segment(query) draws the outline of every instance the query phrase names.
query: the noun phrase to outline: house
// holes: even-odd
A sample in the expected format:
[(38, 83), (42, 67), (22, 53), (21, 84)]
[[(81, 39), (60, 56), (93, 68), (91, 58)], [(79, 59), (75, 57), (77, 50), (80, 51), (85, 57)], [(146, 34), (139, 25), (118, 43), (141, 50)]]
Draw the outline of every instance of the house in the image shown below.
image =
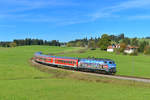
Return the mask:
[(60, 46), (62, 47), (66, 47), (66, 43), (61, 43)]
[(125, 50), (124, 51), (125, 53), (130, 54), (135, 52), (136, 49), (137, 51), (138, 47), (134, 46), (127, 46)]
[(107, 52), (114, 52), (114, 47), (112, 46), (108, 46), (107, 48)]
[[(128, 45), (124, 51), (125, 53), (130, 54), (136, 52), (134, 51), (138, 49), (138, 47), (136, 46), (132, 46)], [(107, 52), (114, 52), (115, 47), (116, 48), (120, 48), (120, 47), (119, 43), (118, 45), (111, 45), (107, 47)]]
[(114, 48), (120, 48), (120, 45), (118, 44), (114, 46), (116, 47)]
[(115, 44), (108, 46), (107, 48), (107, 52), (114, 52), (115, 47), (116, 48), (120, 48), (120, 45), (113, 45)]

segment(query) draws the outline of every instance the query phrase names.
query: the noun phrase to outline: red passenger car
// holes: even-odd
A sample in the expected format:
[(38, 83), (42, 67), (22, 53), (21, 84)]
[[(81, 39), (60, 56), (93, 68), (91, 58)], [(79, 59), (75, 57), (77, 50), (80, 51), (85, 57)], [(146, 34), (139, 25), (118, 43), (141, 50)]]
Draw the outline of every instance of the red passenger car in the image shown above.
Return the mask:
[(70, 58), (71, 59), (64, 57), (65, 58), (62, 57), (60, 58), (54, 58), (54, 64), (60, 65), (73, 67), (77, 67), (78, 65), (78, 59), (74, 59)]
[(46, 57), (45, 62), (48, 63), (53, 64), (53, 58), (51, 57)]
[(35, 54), (35, 57), (36, 61), (48, 64), (59, 65), (72, 67), (76, 68), (74, 67), (78, 67), (78, 59), (77, 58), (65, 57), (51, 56), (43, 55), (43, 54), (39, 52)]

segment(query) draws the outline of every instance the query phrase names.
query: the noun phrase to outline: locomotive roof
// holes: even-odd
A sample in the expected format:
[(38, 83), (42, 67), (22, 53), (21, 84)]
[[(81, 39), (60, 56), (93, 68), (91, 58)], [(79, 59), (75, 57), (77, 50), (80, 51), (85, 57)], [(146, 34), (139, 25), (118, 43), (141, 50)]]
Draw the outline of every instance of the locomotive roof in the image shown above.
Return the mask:
[(38, 52), (34, 54), (37, 55), (44, 57), (52, 57), (57, 58), (70, 59), (75, 59), (76, 60), (80, 58), (70, 57), (65, 57), (55, 56), (45, 55), (41, 53), (43, 52)]
[(83, 58), (80, 60), (84, 61), (88, 61), (86, 60), (91, 61), (114, 61), (110, 59), (100, 58)]
[(41, 53), (43, 52), (38, 52), (36, 53), (35, 54), (35, 55), (45, 57), (49, 57), (60, 58), (69, 59), (73, 59), (77, 60), (78, 59), (84, 61), (88, 61), (86, 60), (91, 61), (114, 61), (110, 59), (100, 58), (82, 58), (68, 57), (63, 57), (55, 56), (45, 55)]

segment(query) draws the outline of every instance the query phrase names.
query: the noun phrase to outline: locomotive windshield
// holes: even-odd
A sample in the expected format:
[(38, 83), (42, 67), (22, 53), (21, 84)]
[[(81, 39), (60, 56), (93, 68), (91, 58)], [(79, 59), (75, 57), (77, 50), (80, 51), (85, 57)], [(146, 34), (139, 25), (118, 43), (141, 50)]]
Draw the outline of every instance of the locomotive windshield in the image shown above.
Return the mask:
[(109, 64), (116, 64), (112, 61), (110, 61)]
[(104, 61), (105, 64), (115, 64), (115, 62), (113, 61)]

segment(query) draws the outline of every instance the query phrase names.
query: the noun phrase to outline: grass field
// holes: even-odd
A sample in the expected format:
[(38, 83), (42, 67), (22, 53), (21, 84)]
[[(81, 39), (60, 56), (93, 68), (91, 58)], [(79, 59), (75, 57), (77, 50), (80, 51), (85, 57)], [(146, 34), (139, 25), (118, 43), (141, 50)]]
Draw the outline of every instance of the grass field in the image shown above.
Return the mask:
[[(0, 100), (145, 100), (150, 98), (150, 84), (133, 82), (131, 81), (127, 81), (103, 78), (101, 77), (95, 77), (80, 75), (77, 73), (69, 72), (71, 73), (55, 71), (56, 73), (52, 72), (46, 73), (39, 70), (35, 68), (30, 65), (29, 60), (33, 55), (36, 51), (42, 51), (45, 53), (57, 53), (62, 51), (66, 52), (74, 50), (79, 50), (80, 48), (55, 47), (42, 46), (21, 46), (23, 47), (9, 48), (0, 48)], [(118, 74), (133, 74), (138, 76), (142, 75), (149, 78), (148, 71), (148, 65), (150, 65), (148, 61), (150, 57), (146, 56), (132, 57), (119, 55), (115, 56), (114, 54), (110, 54), (103, 52), (97, 50), (97, 52), (93, 51), (88, 51), (83, 54), (78, 54), (78, 56), (83, 57), (92, 56), (103, 57), (112, 58), (116, 60), (118, 67)], [(133, 70), (131, 71), (125, 70), (133, 64), (136, 67), (142, 69)], [(76, 52), (71, 54), (67, 54), (66, 56), (77, 56)], [(125, 62), (132, 60), (136, 62)], [(146, 66), (138, 66), (143, 64)], [(85, 79), (81, 79), (81, 77), (85, 77)], [(92, 79), (94, 81), (88, 81)], [(136, 72), (141, 72), (139, 74)], [(130, 69), (132, 69), (132, 65), (131, 67)]]

